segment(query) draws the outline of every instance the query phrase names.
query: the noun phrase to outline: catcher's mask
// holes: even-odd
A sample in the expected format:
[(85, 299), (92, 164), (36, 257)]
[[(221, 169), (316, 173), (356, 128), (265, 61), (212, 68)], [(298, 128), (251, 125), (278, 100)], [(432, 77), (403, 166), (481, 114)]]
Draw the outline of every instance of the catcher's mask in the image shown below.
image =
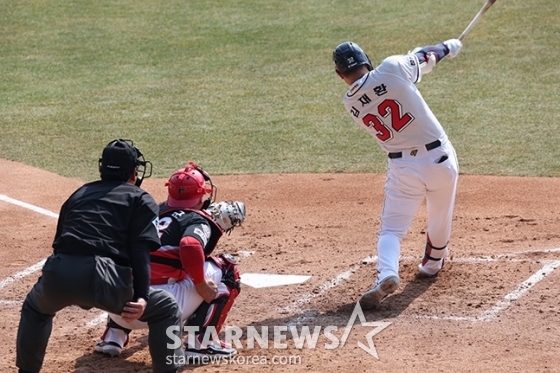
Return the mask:
[(99, 168), (102, 180), (107, 180), (128, 181), (134, 171), (136, 172), (136, 180), (135, 185), (139, 187), (142, 183), (143, 179), (151, 176), (152, 172), (152, 162), (146, 161), (141, 151), (133, 145), (133, 140), (128, 140), (119, 139), (109, 142), (103, 151), (102, 156), (99, 160)]
[(219, 225), (223, 232), (230, 234), (234, 227), (239, 226), (243, 223), (246, 213), (246, 209), (244, 203), (240, 201), (223, 201), (218, 203), (212, 203), (206, 210), (212, 217), (215, 222)]
[(203, 201), (202, 209), (206, 209), (214, 200), (217, 194), (217, 188), (212, 182), (210, 177), (207, 172), (193, 162), (189, 162), (185, 168), (177, 171), (173, 174), (165, 185), (168, 187), (168, 196), (166, 204), (171, 207), (185, 208), (190, 209), (194, 208), (199, 202)]
[(363, 65), (367, 65), (369, 71), (373, 70), (373, 67), (369, 58), (363, 50), (356, 44), (352, 42), (345, 42), (338, 45), (333, 52), (333, 62), (335, 66), (335, 70), (343, 74), (346, 74)]

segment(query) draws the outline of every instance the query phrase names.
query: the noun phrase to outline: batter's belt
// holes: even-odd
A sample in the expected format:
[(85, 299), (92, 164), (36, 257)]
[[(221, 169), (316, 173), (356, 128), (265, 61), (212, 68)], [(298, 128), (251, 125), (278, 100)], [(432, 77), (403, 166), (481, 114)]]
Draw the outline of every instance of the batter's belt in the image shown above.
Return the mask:
[[(428, 151), (435, 149), (441, 146), (441, 142), (440, 140), (436, 140), (436, 141), (426, 144), (425, 147)], [(391, 152), (387, 154), (390, 159), (395, 159), (402, 158), (403, 154), (402, 152)]]

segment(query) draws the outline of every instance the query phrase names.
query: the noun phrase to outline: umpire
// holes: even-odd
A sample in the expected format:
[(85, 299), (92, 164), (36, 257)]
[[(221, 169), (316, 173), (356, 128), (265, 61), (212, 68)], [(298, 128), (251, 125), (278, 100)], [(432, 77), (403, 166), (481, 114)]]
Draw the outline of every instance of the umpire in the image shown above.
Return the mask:
[[(54, 252), (46, 261), (42, 270), (42, 275), (27, 296), (23, 304), (17, 338), (17, 353), (16, 364), (20, 372), (38, 373), (42, 366), (48, 341), (52, 330), (52, 320), (56, 313), (67, 306), (76, 305), (84, 309), (96, 308), (119, 314), (127, 321), (141, 320), (149, 324), (149, 347), (154, 372), (175, 372), (178, 366), (174, 362), (183, 362), (184, 354), (180, 344), (174, 349), (168, 348), (168, 344), (173, 342), (166, 333), (171, 326), (176, 340), (180, 340), (181, 313), (175, 300), (169, 292), (149, 288), (150, 274), (149, 253), (158, 249), (160, 244), (157, 228), (158, 218), (158, 206), (151, 195), (139, 188), (143, 178), (151, 176), (151, 164), (129, 140), (113, 140), (104, 149), (99, 164), (101, 180), (88, 183), (76, 190), (62, 206), (53, 243)], [(150, 171), (146, 176), (147, 165)]]

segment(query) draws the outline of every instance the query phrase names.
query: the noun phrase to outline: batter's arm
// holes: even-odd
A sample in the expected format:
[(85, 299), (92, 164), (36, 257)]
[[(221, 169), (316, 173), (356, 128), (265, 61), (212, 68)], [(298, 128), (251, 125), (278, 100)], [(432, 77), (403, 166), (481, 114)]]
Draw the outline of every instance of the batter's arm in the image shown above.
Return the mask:
[(419, 59), (420, 63), (427, 62), (430, 54), (433, 54), (436, 58), (436, 63), (445, 57), (449, 52), (449, 48), (443, 43), (438, 43), (440, 44), (427, 46), (413, 52)]
[(423, 75), (430, 73), (439, 61), (440, 61), (445, 57), (453, 58), (458, 54), (462, 46), (462, 42), (457, 39), (451, 39), (435, 45), (426, 46), (422, 48), (416, 48), (408, 54), (414, 55), (418, 60), (419, 64), (419, 73), (415, 83), (417, 83), (421, 81)]
[(442, 59), (447, 56), (451, 58), (455, 57), (459, 52), (462, 47), (462, 42), (457, 39), (451, 39), (435, 45), (426, 46), (422, 48), (416, 49), (412, 52), (417, 56), (420, 62), (427, 62), (430, 56), (433, 55), (436, 57), (436, 63)]

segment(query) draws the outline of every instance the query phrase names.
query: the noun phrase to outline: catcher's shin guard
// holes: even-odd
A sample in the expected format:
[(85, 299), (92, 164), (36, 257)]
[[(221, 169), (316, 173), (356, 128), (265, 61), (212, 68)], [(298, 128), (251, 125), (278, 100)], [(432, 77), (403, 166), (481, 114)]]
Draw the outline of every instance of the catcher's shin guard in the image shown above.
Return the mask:
[[(229, 296), (225, 295), (214, 299), (211, 303), (203, 302), (189, 318), (185, 322), (185, 326), (197, 326), (199, 331), (195, 333), (198, 338), (198, 341), (201, 342), (206, 333), (207, 329), (210, 327), (214, 327), (217, 335), (219, 333), (224, 322), (227, 316), (227, 310), (225, 310), (225, 306), (228, 301)], [(196, 346), (187, 346), (193, 348)]]
[(427, 240), (425, 252), (422, 262), (419, 266), (420, 273), (427, 276), (433, 276), (437, 274), (442, 268), (444, 264), (445, 260), (449, 255), (448, 245), (447, 244), (443, 247), (439, 248), (433, 246), (428, 236)]
[(203, 302), (185, 322), (185, 326), (198, 326), (198, 336), (204, 336), (208, 327), (213, 326), (217, 334), (220, 332), (234, 301), (240, 292), (240, 274), (235, 259), (229, 255), (225, 254), (210, 257), (206, 260), (212, 260), (222, 271), (222, 283), (226, 285), (229, 293), (222, 293), (210, 303)]

